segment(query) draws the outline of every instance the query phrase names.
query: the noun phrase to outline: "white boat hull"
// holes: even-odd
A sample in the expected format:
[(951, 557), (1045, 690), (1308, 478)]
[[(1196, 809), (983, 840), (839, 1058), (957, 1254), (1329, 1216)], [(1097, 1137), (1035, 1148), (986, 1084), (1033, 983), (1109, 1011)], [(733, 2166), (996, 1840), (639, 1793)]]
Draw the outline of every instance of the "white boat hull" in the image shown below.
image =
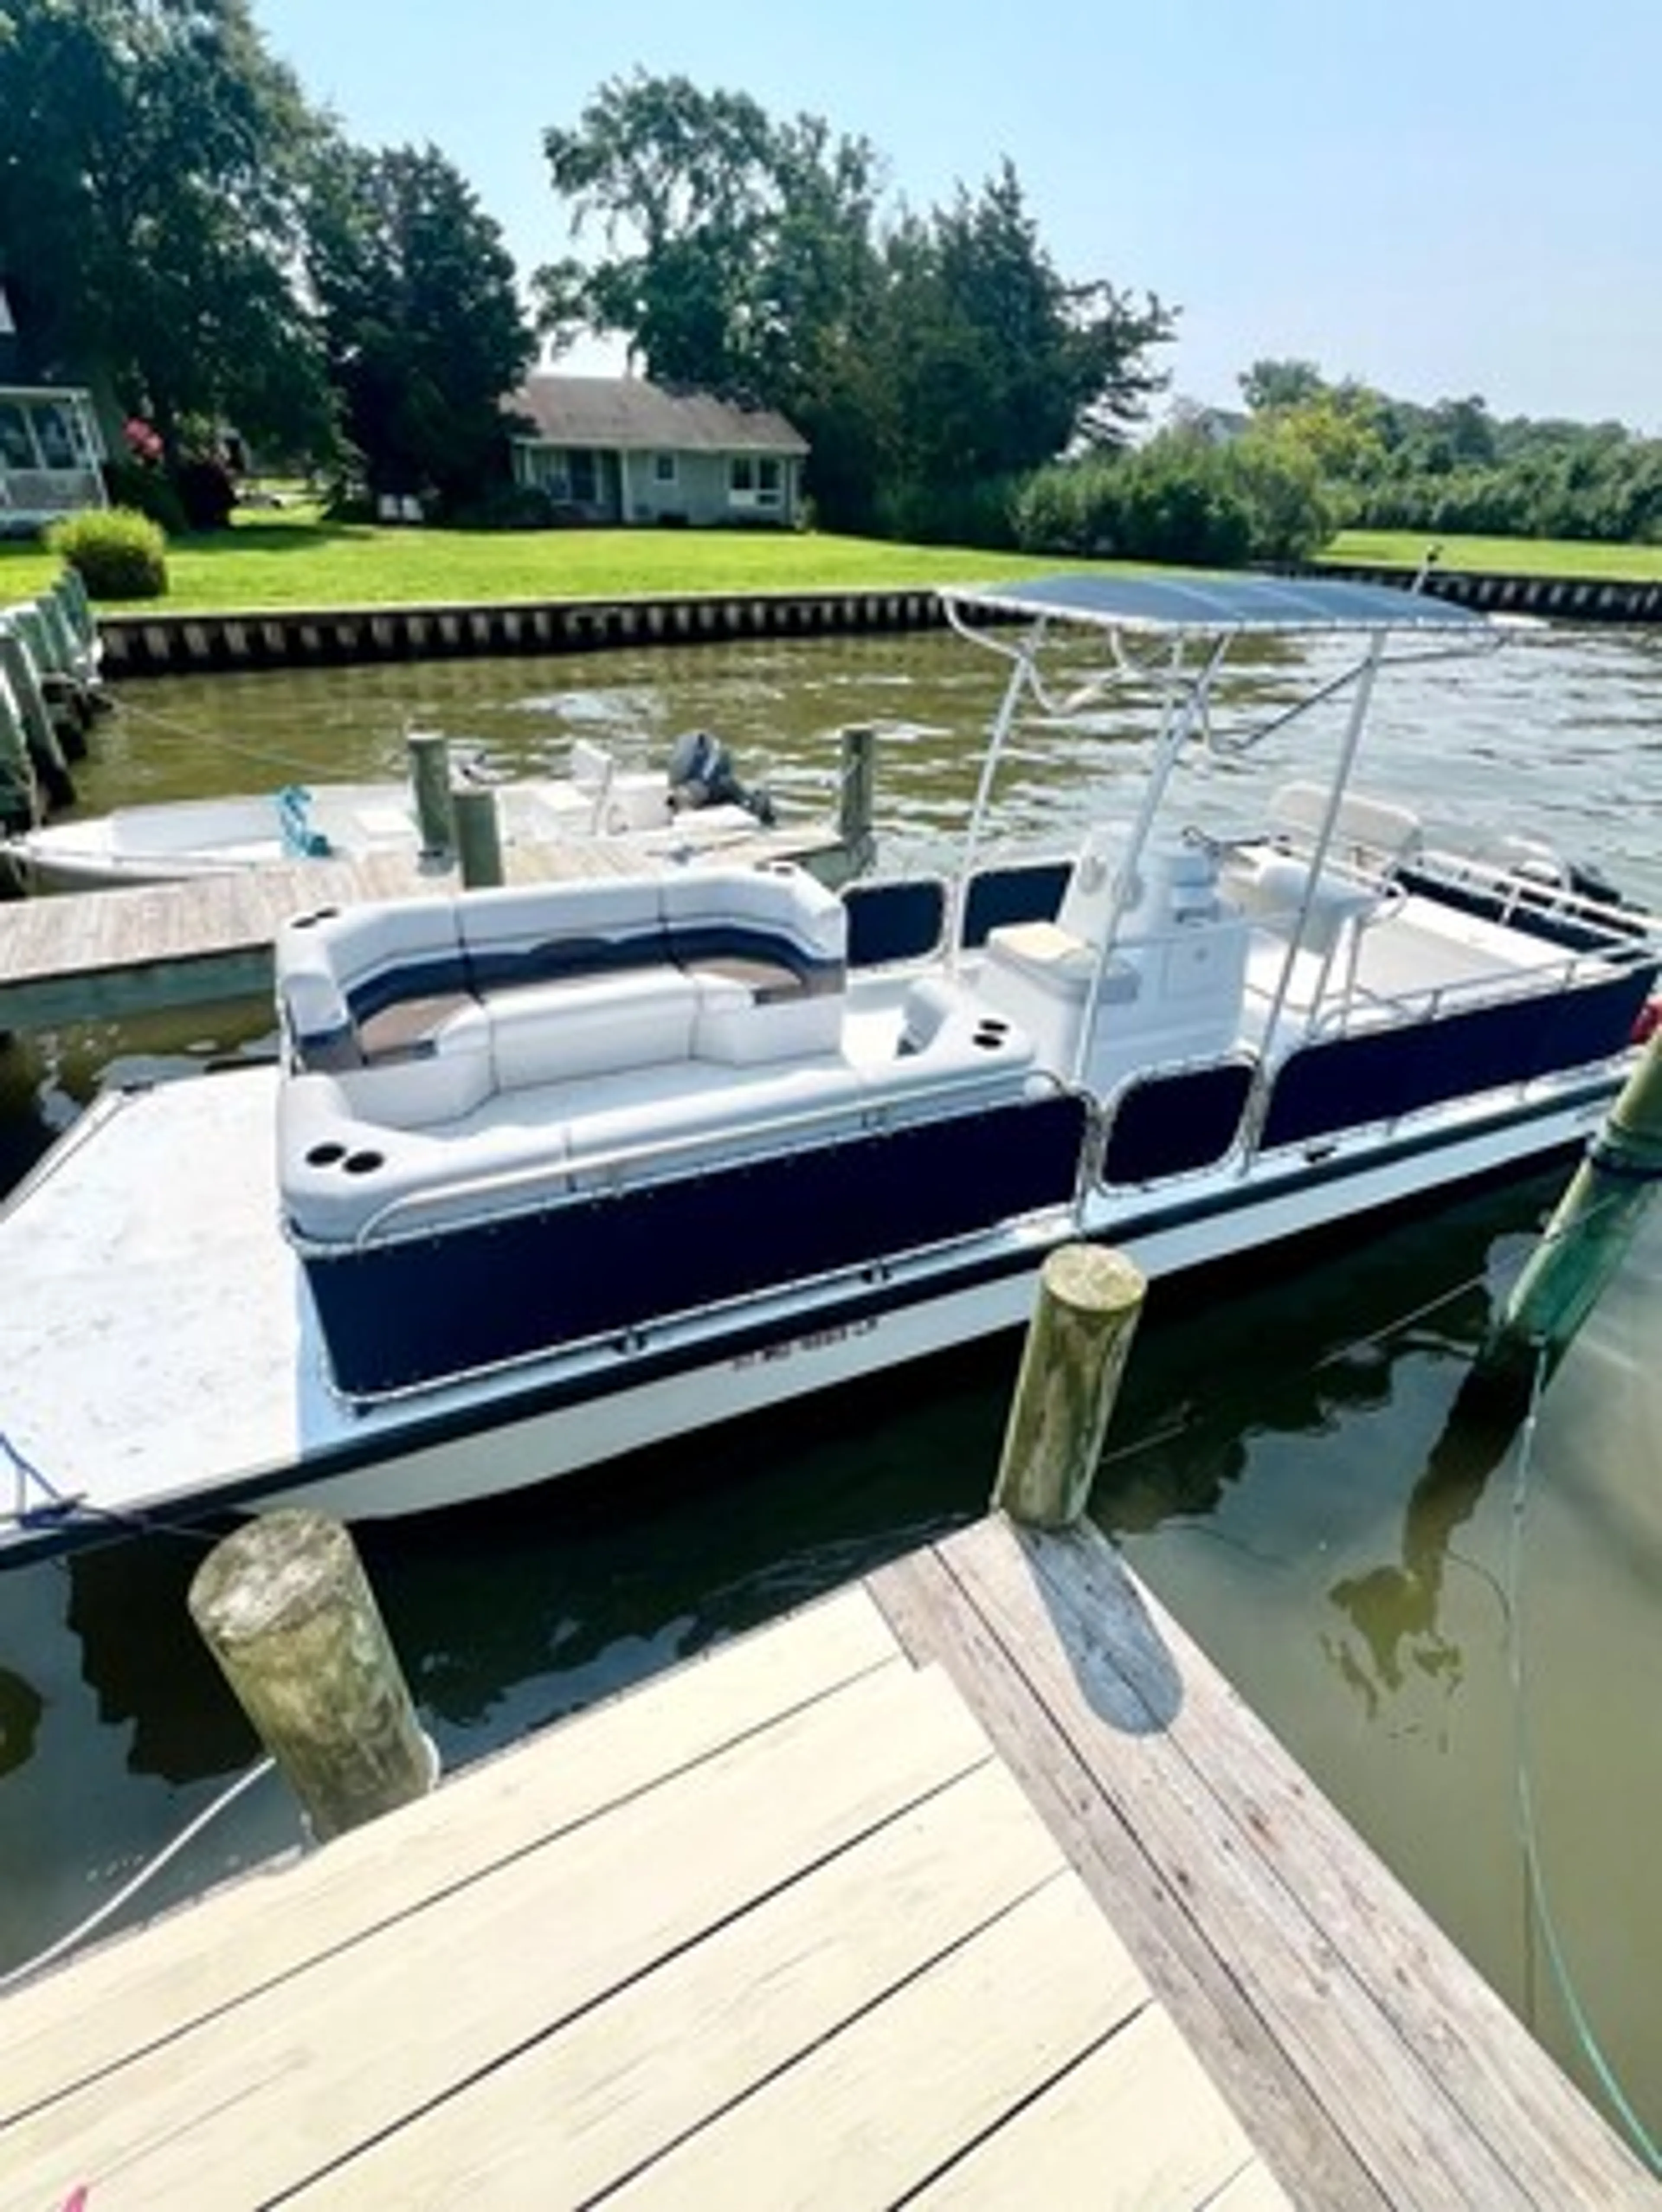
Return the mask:
[[(0, 1558), (122, 1529), (175, 1524), (226, 1506), (305, 1502), (352, 1519), (395, 1516), (470, 1502), (600, 1464), (632, 1450), (879, 1373), (1022, 1325), (1045, 1251), (1081, 1232), (1123, 1249), (1153, 1279), (1171, 1276), (1532, 1164), (1586, 1139), (1619, 1078), (1540, 1087), (1524, 1114), (1511, 1098), (1419, 1130), (1358, 1133), (1328, 1159), (1185, 1179), (1182, 1192), (1098, 1201), (1085, 1221), (1034, 1223), (884, 1272), (886, 1279), (836, 1281), (650, 1331), (627, 1348), (593, 1347), (356, 1409), (334, 1395), (301, 1267), (280, 1235), (269, 1139), (277, 1073), (258, 1068), (181, 1083), (94, 1109), (0, 1214), (0, 1272), (24, 1292), (9, 1324), (2, 1431), (20, 1457), (82, 1510), (0, 1533)], [(65, 1391), (62, 1354), (70, 1343), (97, 1369), (96, 1389)], [(9, 1505), (49, 1509), (47, 1490), (23, 1480)]]

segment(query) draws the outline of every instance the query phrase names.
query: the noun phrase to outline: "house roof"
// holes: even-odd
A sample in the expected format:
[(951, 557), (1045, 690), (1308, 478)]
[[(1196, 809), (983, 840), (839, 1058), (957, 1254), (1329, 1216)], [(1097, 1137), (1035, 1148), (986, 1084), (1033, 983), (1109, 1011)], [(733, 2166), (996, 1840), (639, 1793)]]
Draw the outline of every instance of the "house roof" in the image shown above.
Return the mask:
[(575, 447), (807, 454), (807, 443), (784, 416), (775, 410), (743, 406), (698, 392), (673, 392), (638, 378), (585, 377), (551, 374), (533, 377), (505, 403), (509, 410), (529, 418), (535, 425), (535, 442)]

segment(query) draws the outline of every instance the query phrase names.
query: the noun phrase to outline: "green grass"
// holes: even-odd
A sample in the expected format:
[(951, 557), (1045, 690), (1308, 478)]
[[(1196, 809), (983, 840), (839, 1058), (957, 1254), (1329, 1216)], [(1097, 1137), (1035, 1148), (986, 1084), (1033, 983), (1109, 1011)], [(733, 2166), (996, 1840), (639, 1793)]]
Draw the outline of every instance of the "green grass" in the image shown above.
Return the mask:
[[(539, 531), (503, 532), (346, 525), (323, 520), (314, 507), (301, 504), (277, 512), (254, 510), (238, 515), (228, 532), (174, 540), (168, 550), (170, 591), (163, 601), (103, 602), (107, 609), (192, 612), (428, 604), (444, 605), (757, 590), (876, 589), (977, 580), (1087, 566), (1085, 562), (804, 533), (720, 531)], [(1616, 546), (1566, 542), (1450, 537), (1440, 539), (1442, 567), (1598, 579), (1662, 579), (1662, 546)], [(1428, 549), (1425, 533), (1345, 532), (1331, 543), (1324, 558), (1415, 570)], [(0, 543), (0, 601), (34, 595), (57, 573), (57, 560), (36, 544)]]
[(1418, 570), (1430, 544), (1439, 546), (1439, 565), (1445, 569), (1548, 575), (1574, 580), (1648, 581), (1662, 578), (1662, 545), (1616, 544), (1452, 535), (1437, 538), (1428, 532), (1342, 532), (1324, 550), (1322, 559)]
[[(174, 540), (168, 549), (169, 592), (164, 601), (102, 603), (168, 613), (648, 596), (661, 593), (922, 586), (1051, 571), (1079, 562), (784, 532), (580, 530), (476, 532), (336, 524), (301, 509), (239, 516), (228, 532)], [(0, 546), (0, 599), (31, 596), (50, 580), (58, 564), (39, 546)]]

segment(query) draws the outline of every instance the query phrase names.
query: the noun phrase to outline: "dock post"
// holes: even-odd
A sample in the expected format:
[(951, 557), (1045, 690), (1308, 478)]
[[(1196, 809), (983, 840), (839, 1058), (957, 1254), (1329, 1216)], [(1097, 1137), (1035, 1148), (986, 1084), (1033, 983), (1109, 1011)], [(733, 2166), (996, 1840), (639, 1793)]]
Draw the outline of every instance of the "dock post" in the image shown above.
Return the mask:
[(448, 740), (442, 733), (412, 731), (406, 735), (406, 751), (421, 842), (421, 860), (428, 864), (449, 864), (454, 854), (456, 838), (449, 778)]
[(1503, 1314), (1478, 1356), (1479, 1370), (1495, 1382), (1525, 1375), (1542, 1354), (1553, 1365), (1566, 1350), (1628, 1250), (1662, 1173), (1662, 1028), (1657, 1029), (1596, 1136), (1507, 1300)]
[(465, 787), (454, 789), (452, 798), (462, 884), (468, 890), (502, 885), (504, 877), (496, 797), (490, 787)]
[(215, 1547), (192, 1577), (188, 1601), (192, 1617), (259, 1736), (299, 1797), (314, 1838), (322, 1843), (428, 1793), (437, 1777), (437, 1756), (419, 1727), (409, 1692), (351, 1537), (342, 1524), (312, 1510), (285, 1510), (256, 1517)]
[(838, 818), (839, 836), (850, 865), (856, 872), (868, 866), (873, 854), (875, 793), (875, 732), (869, 726), (850, 726), (842, 730)]
[(1067, 1528), (1081, 1519), (1146, 1291), (1145, 1277), (1131, 1261), (1107, 1248), (1080, 1243), (1058, 1248), (1044, 1261), (1007, 1430), (992, 1504), (1021, 1523), (1048, 1528)]

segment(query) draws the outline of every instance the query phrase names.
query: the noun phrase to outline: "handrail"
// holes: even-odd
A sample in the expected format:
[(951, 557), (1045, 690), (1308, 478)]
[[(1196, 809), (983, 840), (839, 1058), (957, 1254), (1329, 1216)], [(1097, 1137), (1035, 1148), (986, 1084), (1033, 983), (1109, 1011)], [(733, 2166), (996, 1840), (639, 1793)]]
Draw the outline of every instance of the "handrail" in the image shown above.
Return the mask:
[[(1571, 988), (1588, 988), (1596, 981), (1642, 963), (1639, 947), (1600, 951), (1570, 951), (1560, 961), (1503, 975), (1474, 975), (1387, 994), (1372, 993), (1364, 1001), (1348, 998), (1325, 1011), (1316, 1010), (1299, 1046), (1348, 1036), (1355, 1029), (1372, 1034), (1376, 1024), (1357, 1019), (1361, 1014), (1392, 1016), (1417, 1024), (1427, 1024), (1488, 1006), (1515, 1005)], [(1247, 996), (1263, 1001), (1272, 996), (1268, 988), (1248, 980)]]
[[(614, 1176), (647, 1159), (661, 1164), (734, 1139), (736, 1132), (718, 1126), (664, 1139), (640, 1139), (593, 1152), (476, 1173), (391, 1197), (356, 1230), (351, 1241), (354, 1250), (362, 1250), (399, 1218), (467, 1200), (500, 1198), (576, 1178)], [(897, 1125), (898, 1108), (922, 1109), (905, 1117), (916, 1120), (951, 1095), (995, 1088), (994, 1079), (1019, 1074), (1024, 1087), (1039, 1071), (1028, 1063), (1020, 1070), (995, 1067), (955, 1071), (898, 1098), (877, 1098), (860, 1090), (833, 1103), (769, 1117), (743, 1128), (743, 1137), (764, 1144), (811, 1133), (839, 1121), (851, 1121), (850, 1134), (870, 1133)], [(297, 1248), (321, 1253), (334, 1249), (301, 1233), (294, 1237)]]

